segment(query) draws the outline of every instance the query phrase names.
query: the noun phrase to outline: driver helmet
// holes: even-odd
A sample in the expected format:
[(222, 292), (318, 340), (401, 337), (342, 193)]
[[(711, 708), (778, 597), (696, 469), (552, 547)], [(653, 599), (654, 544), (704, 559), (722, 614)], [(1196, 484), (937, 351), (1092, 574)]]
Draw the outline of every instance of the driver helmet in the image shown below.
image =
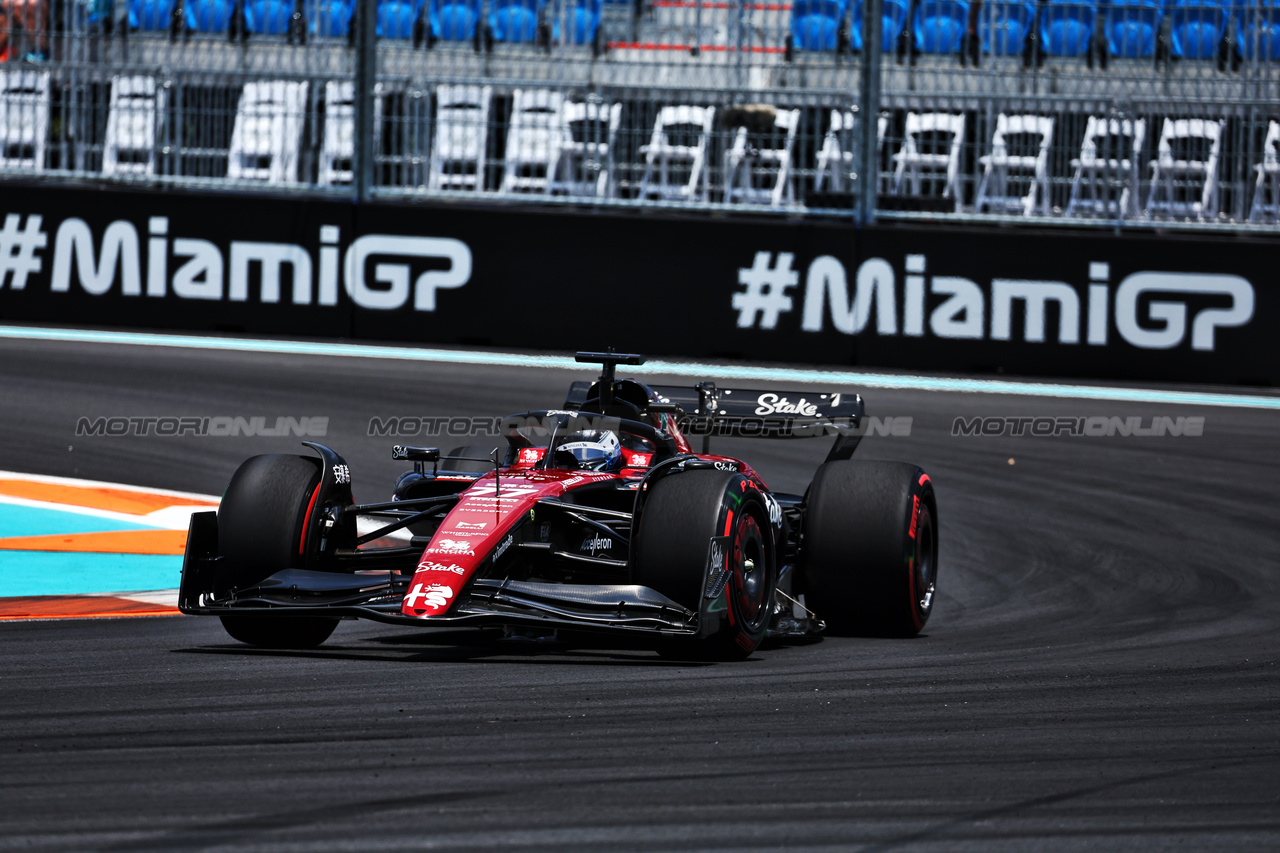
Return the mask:
[(623, 456), (620, 442), (616, 434), (609, 430), (584, 430), (567, 435), (556, 447), (556, 463), (570, 464), (570, 460), (579, 468), (608, 472), (619, 471), (623, 466)]

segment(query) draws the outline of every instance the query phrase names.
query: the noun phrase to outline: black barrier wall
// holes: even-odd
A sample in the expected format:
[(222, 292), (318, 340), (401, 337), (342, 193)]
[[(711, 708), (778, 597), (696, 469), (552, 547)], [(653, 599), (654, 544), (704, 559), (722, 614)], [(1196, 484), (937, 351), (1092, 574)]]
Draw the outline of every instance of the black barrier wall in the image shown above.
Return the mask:
[(1028, 375), (1265, 384), (1280, 382), (1278, 240), (917, 226), (854, 227), (823, 223), (622, 215), (492, 207), (350, 204), (326, 200), (3, 185), (0, 189), (0, 320), (568, 350), (611, 346), (658, 355), (854, 365), (944, 372), (997, 371)]

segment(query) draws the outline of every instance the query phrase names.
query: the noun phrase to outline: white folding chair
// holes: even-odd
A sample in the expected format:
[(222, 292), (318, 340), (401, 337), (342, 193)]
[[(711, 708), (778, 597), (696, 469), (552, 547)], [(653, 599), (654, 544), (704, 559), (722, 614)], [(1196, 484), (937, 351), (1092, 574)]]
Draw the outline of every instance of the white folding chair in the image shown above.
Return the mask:
[[(1050, 196), (1048, 178), (1048, 157), (1054, 129), (1054, 118), (1032, 115), (1007, 115), (1000, 113), (992, 139), (992, 152), (978, 159), (984, 173), (975, 197), (975, 211), (981, 212), (990, 207), (1000, 212), (1015, 212), (1029, 216), (1039, 207), (1040, 215), (1048, 215)], [(1011, 155), (1008, 150), (1008, 136), (1039, 136), (1035, 155)], [(1030, 177), (1030, 187), (1024, 195), (1010, 194), (1010, 178)]]
[[(565, 102), (563, 113), (563, 137), (559, 147), (559, 153), (548, 187), (548, 193), (562, 192), (574, 196), (588, 196), (611, 197), (614, 191), (613, 152), (620, 123), (622, 107), (620, 103), (606, 104), (590, 102)], [(579, 130), (579, 139), (574, 136), (574, 128)]]
[(1067, 216), (1096, 215), (1136, 217), (1138, 197), (1138, 163), (1145, 137), (1145, 119), (1119, 119), (1089, 116), (1079, 158), (1070, 162), (1074, 172), (1068, 204), (1065, 212)]
[[(641, 181), (639, 194), (641, 199), (653, 197), (666, 200), (708, 200), (708, 187), (705, 172), (706, 151), (711, 134), (715, 113), (715, 107), (680, 105), (659, 109), (650, 143), (641, 147), (640, 152), (645, 156), (645, 169)], [(694, 145), (680, 145), (670, 142), (671, 129), (680, 126), (696, 128), (697, 137)], [(673, 180), (673, 167), (680, 169), (689, 168), (689, 176), (685, 181)]]
[[(1145, 209), (1146, 215), (1160, 214), (1199, 219), (1215, 218), (1218, 212), (1218, 166), (1222, 134), (1226, 120), (1184, 119), (1177, 120), (1165, 118), (1156, 158), (1150, 162), (1151, 184)], [(1208, 143), (1208, 154), (1204, 160), (1174, 159), (1173, 144), (1175, 140), (1202, 140)], [(1199, 193), (1195, 192), (1195, 183), (1199, 183)]]
[[(909, 184), (911, 195), (920, 195), (922, 182), (927, 173), (934, 178), (940, 171), (946, 177), (941, 197), (954, 199), (956, 212), (960, 210), (963, 194), (959, 191), (958, 180), (960, 156), (965, 134), (965, 118), (963, 114), (934, 113), (921, 114), (910, 112), (906, 117), (902, 148), (894, 155), (895, 169), (893, 192), (902, 195), (904, 183)], [(945, 153), (921, 152), (920, 138), (927, 133), (949, 134), (950, 142)]]
[(305, 115), (304, 116), (308, 83), (276, 80), (245, 83), (233, 127), (227, 177), (233, 179), (264, 181), (270, 183), (293, 183), (297, 181), (297, 164)]
[[(783, 135), (782, 146), (777, 148), (748, 148), (749, 132), (746, 126), (737, 128), (732, 147), (725, 153), (724, 174), (725, 202), (730, 203), (750, 203), (777, 206), (795, 203), (795, 190), (791, 175), (793, 150), (801, 112), (797, 110), (777, 110), (773, 127)], [(774, 177), (772, 185), (756, 187), (755, 178), (761, 174)]]
[(489, 114), (492, 91), (491, 87), (465, 84), (445, 84), (437, 87), (436, 94), (435, 126), (428, 169), (428, 187), (432, 189), (467, 189), (479, 191), (484, 190), (487, 140), (489, 125)]
[(559, 159), (559, 151), (564, 135), (564, 94), (550, 89), (517, 90), (513, 92), (512, 113), (508, 129), (504, 162), (504, 174), (500, 189), (503, 194), (521, 191), (549, 191), (553, 171)]
[[(830, 179), (832, 192), (844, 192), (846, 179), (854, 172), (854, 136), (855, 114), (851, 111), (832, 110), (830, 125), (818, 152), (814, 185), (815, 192), (822, 192), (826, 181)], [(881, 151), (888, 123), (888, 116), (880, 115), (877, 120), (877, 162)]]
[[(317, 184), (323, 186), (352, 183), (354, 179), (353, 171), (355, 119), (354, 85), (352, 81), (331, 81), (325, 85), (325, 118), (317, 174)], [(382, 102), (383, 84), (375, 84), (374, 109), (374, 150), (378, 152), (381, 135)]]
[(108, 176), (120, 174), (152, 175), (156, 173), (157, 147), (166, 107), (166, 89), (151, 76), (118, 76), (112, 79), (109, 109), (104, 146), (102, 173)]
[(50, 114), (50, 72), (0, 70), (0, 168), (43, 171)]
[[(1249, 217), (1249, 221), (1256, 222), (1268, 219), (1275, 220), (1280, 214), (1280, 135), (1280, 122), (1270, 120), (1263, 147), (1263, 161), (1253, 166), (1257, 176)], [(1266, 201), (1268, 188), (1270, 193), (1270, 202)]]

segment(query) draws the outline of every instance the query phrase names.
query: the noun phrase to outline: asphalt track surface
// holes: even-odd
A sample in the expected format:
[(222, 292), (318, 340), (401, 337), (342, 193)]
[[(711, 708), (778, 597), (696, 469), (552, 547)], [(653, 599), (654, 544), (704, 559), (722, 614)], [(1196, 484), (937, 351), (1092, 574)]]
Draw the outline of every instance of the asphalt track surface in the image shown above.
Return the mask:
[[(914, 418), (910, 436), (870, 436), (858, 456), (918, 461), (937, 483), (942, 548), (938, 603), (924, 635), (912, 641), (830, 637), (811, 645), (764, 649), (742, 664), (682, 664), (612, 641), (517, 646), (477, 632), (418, 631), (349, 621), (315, 652), (266, 652), (233, 643), (215, 620), (180, 616), (0, 624), (0, 848), (102, 850), (993, 850), (1228, 850), (1280, 848), (1280, 535), (1276, 521), (1280, 413), (1263, 411), (880, 390), (867, 397), (871, 415)], [(328, 416), (328, 442), (351, 461), (359, 501), (387, 496), (399, 466), (388, 458), (392, 439), (367, 436), (369, 417), (493, 414), (554, 405), (577, 373), (7, 340), (0, 343), (0, 468), (218, 494), (244, 456), (295, 450), (297, 438), (74, 436), (79, 416)], [(1203, 437), (952, 437), (954, 417), (992, 416), (1204, 416)], [(776, 489), (801, 491), (826, 448), (810, 442), (723, 443), (753, 461)]]

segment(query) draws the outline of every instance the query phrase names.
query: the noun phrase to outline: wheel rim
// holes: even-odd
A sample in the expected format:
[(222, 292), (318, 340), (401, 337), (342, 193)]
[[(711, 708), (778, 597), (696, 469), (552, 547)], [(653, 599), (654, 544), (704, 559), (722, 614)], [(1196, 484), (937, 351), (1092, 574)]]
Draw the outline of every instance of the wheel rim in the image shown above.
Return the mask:
[(916, 536), (913, 573), (914, 603), (920, 615), (927, 615), (931, 608), (936, 582), (936, 567), (932, 516), (929, 508), (926, 504), (921, 507)]
[(737, 613), (750, 631), (758, 630), (768, 614), (765, 599), (768, 585), (768, 566), (759, 525), (751, 515), (745, 514), (737, 527), (734, 545), (734, 557), (730, 588)]

